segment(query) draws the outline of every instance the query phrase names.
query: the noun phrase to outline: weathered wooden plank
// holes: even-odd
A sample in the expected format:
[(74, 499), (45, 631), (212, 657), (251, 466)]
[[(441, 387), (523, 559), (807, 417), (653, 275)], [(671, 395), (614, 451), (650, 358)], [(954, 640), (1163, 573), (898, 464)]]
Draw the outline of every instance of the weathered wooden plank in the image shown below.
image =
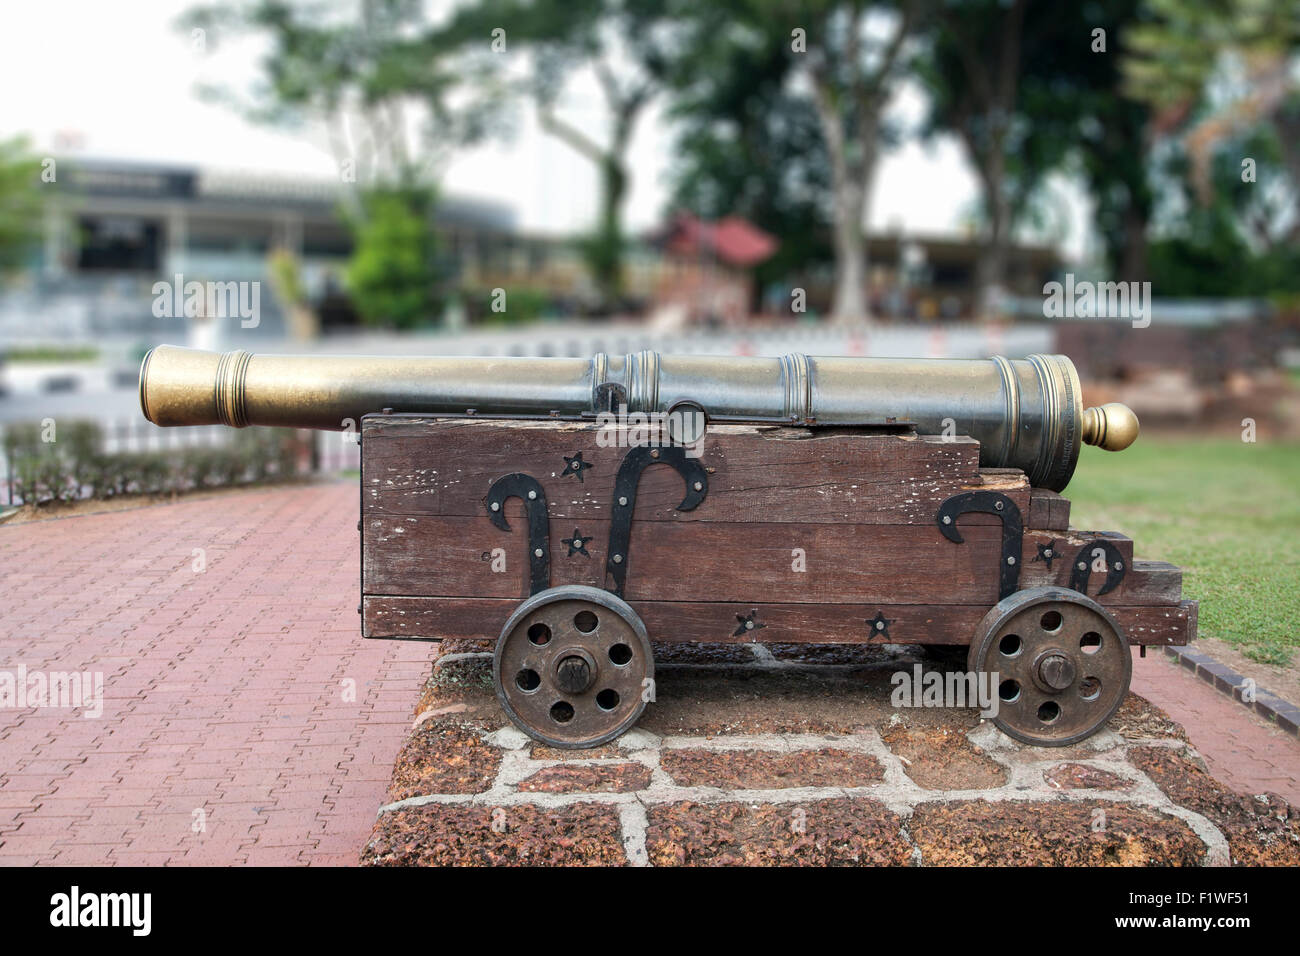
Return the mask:
[[(650, 601), (633, 603), (654, 642), (712, 642), (903, 643), (968, 644), (987, 607), (955, 605), (841, 605)], [(507, 599), (368, 596), (363, 599), (364, 632), (367, 637), (427, 639), (493, 639), (519, 602)], [(1185, 601), (1169, 606), (1112, 606), (1108, 607), (1133, 644), (1181, 645), (1195, 632), (1197, 602)], [(867, 625), (880, 612), (889, 623), (887, 633), (878, 633)], [(747, 631), (740, 620), (752, 615), (757, 627)]]
[[(942, 500), (965, 489), (995, 485), (1027, 512), (1030, 488), (1022, 473), (1013, 471), (983, 479), (978, 469), (978, 443), (970, 439), (874, 433), (848, 429), (802, 429), (770, 426), (714, 425), (707, 434), (699, 460), (710, 472), (707, 505), (687, 513), (675, 510), (684, 493), (682, 478), (669, 467), (648, 467), (638, 489), (637, 520), (685, 521), (750, 520), (759, 515), (768, 522), (930, 523)], [(363, 427), (362, 501), (366, 514), (482, 515), (485, 495), (494, 480), (513, 471), (530, 474), (544, 486), (551, 516), (573, 522), (609, 517), (614, 478), (628, 449), (601, 444), (600, 430), (595, 425), (556, 422), (429, 419), (412, 416), (367, 417)], [(565, 462), (582, 453), (581, 480)]]
[[(996, 600), (1002, 533), (998, 525), (970, 524), (962, 519), (963, 544), (947, 541), (934, 525), (890, 525), (758, 522), (634, 522), (626, 558), (628, 600), (713, 601), (760, 601), (777, 596), (790, 603), (931, 602), (938, 598), (958, 604), (991, 604)], [(363, 521), (363, 568), (365, 594), (523, 598), (528, 588), (527, 522), (517, 501), (506, 505), (511, 531), (499, 531), (487, 519), (421, 515), (366, 517)], [(604, 588), (610, 521), (550, 521), (551, 585), (584, 584)], [(588, 556), (573, 552), (561, 541), (583, 536)]]
[(1035, 488), (1031, 490), (1029, 513), (1025, 526), (1037, 530), (1066, 532), (1069, 528), (1070, 501), (1059, 494), (1047, 489)]
[[(629, 597), (674, 600), (762, 600), (776, 592), (792, 602), (852, 603), (871, 599), (911, 604), (943, 595), (950, 603), (990, 604), (996, 597), (996, 567), (1001, 558), (1001, 529), (983, 524), (967, 526), (962, 518), (963, 545), (944, 540), (936, 527), (713, 522), (676, 525), (664, 522), (634, 523), (627, 559)], [(521, 503), (511, 502), (506, 508), (512, 531), (503, 532), (484, 519), (425, 516), (370, 516), (363, 520), (363, 567), (367, 594), (436, 594), (523, 598), (528, 588), (527, 524)], [(607, 587), (609, 521), (577, 522), (550, 522), (551, 583)], [(1028, 531), (1022, 541), (1020, 586), (1070, 585), (1076, 557), (1091, 552), (1093, 538)], [(1181, 570), (1160, 562), (1133, 562), (1131, 540), (1113, 535), (1108, 537), (1129, 567), (1111, 601), (1127, 604), (1175, 603), (1181, 595)], [(1094, 595), (1105, 585), (1105, 573), (1090, 574), (1087, 592)], [(1050, 567), (1039, 546), (1055, 549)]]

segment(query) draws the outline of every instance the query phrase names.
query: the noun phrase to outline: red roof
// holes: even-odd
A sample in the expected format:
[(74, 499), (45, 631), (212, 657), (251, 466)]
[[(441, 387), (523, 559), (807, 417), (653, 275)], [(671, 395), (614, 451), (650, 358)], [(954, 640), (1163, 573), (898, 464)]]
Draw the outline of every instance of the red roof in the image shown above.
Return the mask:
[(715, 256), (727, 264), (739, 266), (752, 266), (769, 258), (778, 248), (777, 239), (740, 217), (730, 216), (713, 223), (704, 222), (690, 213), (683, 212), (677, 214), (669, 226), (664, 240), (665, 248), (673, 254), (689, 257), (697, 257), (703, 254)]

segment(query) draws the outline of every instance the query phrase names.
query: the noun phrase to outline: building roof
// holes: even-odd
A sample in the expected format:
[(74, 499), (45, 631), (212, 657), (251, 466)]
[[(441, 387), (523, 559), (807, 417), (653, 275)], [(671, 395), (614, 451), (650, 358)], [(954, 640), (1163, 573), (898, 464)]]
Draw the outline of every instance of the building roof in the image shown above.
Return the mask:
[(746, 267), (755, 265), (771, 257), (779, 246), (777, 239), (741, 217), (729, 216), (715, 222), (706, 222), (687, 212), (678, 212), (657, 239), (670, 254), (686, 257), (713, 256), (730, 265)]
[[(60, 183), (66, 183), (74, 192), (96, 197), (177, 202), (208, 208), (288, 208), (333, 216), (345, 185), (336, 179), (244, 170), (226, 170), (98, 158), (72, 158), (60, 161)], [(516, 217), (512, 207), (493, 200), (442, 194), (436, 206), (435, 218), (442, 224), (508, 232), (514, 230)]]

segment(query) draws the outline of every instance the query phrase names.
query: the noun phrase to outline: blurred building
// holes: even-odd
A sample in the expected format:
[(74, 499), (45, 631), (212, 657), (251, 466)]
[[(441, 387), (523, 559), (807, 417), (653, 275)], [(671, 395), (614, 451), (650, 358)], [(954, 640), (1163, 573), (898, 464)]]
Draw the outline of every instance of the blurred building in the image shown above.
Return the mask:
[[(307, 296), (322, 310), (324, 321), (350, 322), (339, 279), (353, 244), (340, 210), (345, 188), (342, 183), (271, 174), (218, 172), (189, 167), (91, 159), (58, 161), (56, 182), (43, 185), (47, 197), (41, 250), (35, 263), (30, 288), (57, 313), (80, 315), (88, 326), (81, 332), (144, 331), (151, 318), (152, 283), (182, 274), (186, 281), (268, 281), (268, 255), (275, 250), (286, 250), (298, 260)], [(501, 245), (516, 232), (513, 211), (504, 204), (451, 196), (439, 202), (436, 225), (452, 271), (458, 276), (475, 274), (500, 257)], [(263, 297), (263, 335), (284, 321), (270, 294)]]
[[(269, 282), (271, 252), (284, 249), (297, 260), (306, 297), (325, 331), (358, 323), (341, 284), (353, 243), (342, 214), (349, 187), (341, 182), (253, 172), (229, 173), (193, 167), (86, 158), (58, 160), (56, 180), (40, 187), (47, 198), (42, 246), (25, 283), (0, 297), (0, 336), (7, 338), (176, 338), (176, 320), (152, 315), (153, 286), (156, 281)], [(710, 224), (680, 213), (649, 234), (628, 240), (623, 314), (670, 308), (687, 313), (687, 321), (743, 322), (756, 313), (791, 317), (789, 289), (755, 289), (754, 268), (775, 252), (778, 240), (735, 216)], [(524, 234), (506, 204), (452, 195), (440, 198), (434, 219), (449, 288), (456, 289), (471, 320), (487, 316), (492, 289), (509, 289), (512, 302), (529, 301), (535, 314), (584, 315), (600, 304), (573, 238)], [(873, 314), (881, 318), (953, 320), (969, 316), (979, 242), (972, 238), (899, 234), (868, 236), (869, 294)], [(1012, 246), (1008, 256), (1008, 289), (1033, 296), (1061, 269), (1056, 250), (1043, 246)], [(834, 271), (828, 266), (790, 280), (804, 291), (805, 311), (814, 316), (829, 311)], [(286, 317), (269, 284), (262, 296), (258, 340), (286, 333)], [(222, 333), (238, 340), (238, 325)]]

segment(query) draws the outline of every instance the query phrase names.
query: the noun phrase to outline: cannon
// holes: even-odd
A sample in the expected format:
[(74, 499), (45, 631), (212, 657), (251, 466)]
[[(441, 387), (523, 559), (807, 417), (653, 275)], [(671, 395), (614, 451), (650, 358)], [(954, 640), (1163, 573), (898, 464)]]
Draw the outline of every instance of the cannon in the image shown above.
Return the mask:
[(777, 358), (599, 354), (590, 359), (294, 356), (215, 353), (159, 345), (142, 361), (140, 399), (144, 415), (157, 425), (272, 425), (357, 431), (361, 447), (361, 619), (365, 638), (494, 640), (493, 669), (497, 697), (510, 720), (538, 741), (560, 748), (598, 747), (631, 728), (654, 699), (656, 642), (915, 644), (965, 647), (968, 672), (997, 680), (997, 726), (1018, 740), (1050, 747), (1076, 743), (1103, 726), (1128, 694), (1132, 646), (1184, 644), (1195, 634), (1197, 603), (1181, 599), (1181, 570), (1164, 562), (1135, 560), (1132, 541), (1120, 534), (1072, 529), (1065, 490), (1085, 443), (1120, 451), (1137, 438), (1138, 419), (1122, 404), (1084, 409), (1078, 375), (1065, 355), (1032, 355), (1024, 359), (926, 360), (788, 355)]

